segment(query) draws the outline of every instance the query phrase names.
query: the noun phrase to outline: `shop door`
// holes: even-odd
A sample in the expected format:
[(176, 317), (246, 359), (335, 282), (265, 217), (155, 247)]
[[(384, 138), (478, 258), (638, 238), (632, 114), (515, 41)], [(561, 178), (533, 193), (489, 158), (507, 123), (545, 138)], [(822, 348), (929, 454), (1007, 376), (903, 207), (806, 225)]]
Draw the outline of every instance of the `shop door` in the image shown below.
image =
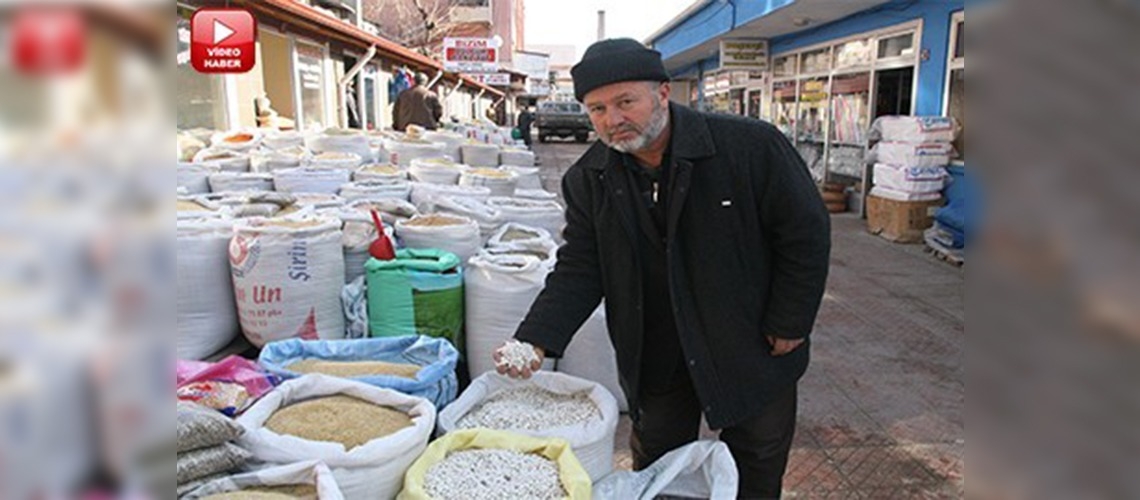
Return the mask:
[(911, 115), (914, 73), (914, 67), (901, 68), (876, 72), (875, 117), (890, 115)]

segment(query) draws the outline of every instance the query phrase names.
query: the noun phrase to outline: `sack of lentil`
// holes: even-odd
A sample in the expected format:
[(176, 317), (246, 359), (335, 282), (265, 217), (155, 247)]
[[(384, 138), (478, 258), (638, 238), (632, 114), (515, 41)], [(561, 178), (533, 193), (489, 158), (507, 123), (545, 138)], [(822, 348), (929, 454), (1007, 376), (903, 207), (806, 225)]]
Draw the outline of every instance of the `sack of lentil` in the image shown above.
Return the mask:
[(243, 333), (255, 346), (260, 347), (269, 341), (293, 337), (312, 339), (335, 339), (344, 337), (344, 318), (340, 299), (345, 273), (339, 220), (323, 217), (301, 217), (272, 219), (256, 218), (242, 220), (236, 226), (229, 250), (236, 302)]
[(238, 442), (251, 452), (256, 460), (272, 464), (286, 464), (308, 460), (319, 460), (329, 467), (346, 499), (391, 499), (401, 490), (405, 472), (426, 447), (435, 423), (436, 410), (428, 400), (350, 380), (312, 373), (283, 383), (248, 410), (237, 422), (247, 429)]
[[(324, 500), (340, 500), (344, 498), (333, 474), (325, 464), (319, 461), (311, 460), (273, 467), (207, 481), (179, 498), (183, 500), (247, 500), (275, 498), (288, 498)], [(281, 495), (273, 497), (267, 495)]]
[(474, 379), (469, 387), (449, 406), (439, 413), (439, 434), (467, 428), (486, 428), (509, 431), (534, 437), (566, 439), (591, 480), (598, 480), (613, 470), (613, 448), (619, 413), (616, 401), (609, 391), (597, 383), (563, 374), (539, 370), (526, 380), (517, 380), (491, 371)]
[(389, 337), (420, 334), (449, 340), (461, 355), (464, 351), (463, 325), (464, 313), (463, 271), (455, 254), (436, 249), (399, 249), (394, 260), (370, 259), (365, 263), (370, 335), (374, 337)]
[(461, 157), (460, 146), (466, 142), (466, 138), (460, 134), (444, 131), (428, 131), (422, 134), (424, 140), (443, 145), (443, 149), (444, 153), (455, 161), (459, 161)]
[(309, 373), (320, 373), (349, 379), (427, 399), (441, 409), (455, 399), (457, 392), (457, 381), (455, 370), (459, 355), (448, 340), (416, 335), (333, 341), (304, 341), (293, 339), (268, 343), (260, 353), (259, 364), (268, 371), (288, 380)]
[(210, 147), (198, 151), (194, 156), (193, 163), (209, 165), (214, 167), (223, 172), (241, 173), (250, 171), (251, 164), (249, 155), (245, 153), (224, 149)]
[(551, 500), (559, 499), (586, 500), (590, 499), (590, 479), (565, 440), (554, 438), (537, 438), (508, 432), (485, 429), (472, 429), (452, 432), (434, 441), (406, 472), (403, 490), (397, 500), (465, 500), (473, 498), (519, 498)]
[(477, 253), (483, 245), (483, 241), (478, 224), (473, 220), (463, 216), (448, 214), (421, 214), (404, 221), (398, 221), (395, 225), (396, 233), (404, 247), (412, 249), (438, 249), (455, 254), (462, 263)]
[(423, 204), (423, 212), (428, 213), (453, 214), (469, 218), (478, 224), (482, 240), (486, 241), (502, 224), (501, 213), (497, 210), (488, 206), (485, 202), (471, 198), (442, 195), (434, 197)]
[(510, 198), (504, 197), (492, 197), (488, 199), (488, 204), (500, 210), (505, 222), (516, 222), (545, 229), (552, 235), (557, 243), (561, 243), (561, 235), (565, 220), (563, 207), (555, 201), (527, 199), (515, 197)]
[(557, 368), (558, 372), (600, 383), (615, 396), (621, 411), (628, 411), (628, 402), (621, 386), (615, 351), (608, 332), (604, 304), (597, 308), (575, 334), (559, 360)]
[(552, 240), (546, 239), (539, 245), (508, 245), (488, 246), (480, 251), (479, 255), (486, 259), (495, 256), (527, 256), (539, 259), (542, 266), (548, 270), (553, 270), (557, 262), (557, 253), (558, 247)]
[(179, 257), (176, 264), (177, 290), (177, 357), (181, 359), (202, 359), (222, 349), (237, 336), (240, 330), (231, 277), (228, 249), (233, 230), (234, 221), (221, 218), (212, 219), (182, 220), (177, 222), (176, 229)]
[(363, 161), (373, 161), (373, 153), (370, 143), (370, 138), (359, 130), (334, 128), (330, 127), (321, 133), (311, 135), (305, 139), (305, 145), (315, 153), (343, 153), (356, 155), (356, 167)]
[(737, 498), (738, 482), (738, 472), (733, 458), (727, 446), (723, 442), (712, 440), (700, 440), (672, 450), (641, 471), (617, 471), (593, 484), (593, 498), (597, 500), (652, 500), (663, 496), (673, 498), (706, 498), (712, 500), (732, 500)]

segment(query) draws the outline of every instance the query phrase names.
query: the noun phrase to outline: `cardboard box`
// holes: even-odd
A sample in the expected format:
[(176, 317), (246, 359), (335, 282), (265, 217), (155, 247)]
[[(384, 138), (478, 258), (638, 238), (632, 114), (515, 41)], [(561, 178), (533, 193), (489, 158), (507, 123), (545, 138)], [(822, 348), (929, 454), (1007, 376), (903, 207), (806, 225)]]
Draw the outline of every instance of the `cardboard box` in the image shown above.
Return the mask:
[(870, 233), (878, 235), (890, 241), (900, 243), (919, 243), (923, 241), (923, 232), (933, 225), (933, 216), (936, 210), (943, 205), (943, 200), (923, 201), (898, 201), (875, 196), (867, 196), (866, 203), (868, 229)]

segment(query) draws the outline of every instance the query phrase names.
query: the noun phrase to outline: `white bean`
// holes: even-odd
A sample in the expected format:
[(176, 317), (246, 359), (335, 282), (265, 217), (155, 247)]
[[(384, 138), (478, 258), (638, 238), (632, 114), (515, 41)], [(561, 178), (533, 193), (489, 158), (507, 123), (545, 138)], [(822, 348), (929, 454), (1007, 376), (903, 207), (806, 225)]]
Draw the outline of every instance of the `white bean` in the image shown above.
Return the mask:
[(558, 468), (554, 462), (539, 455), (503, 449), (471, 449), (451, 452), (446, 459), (430, 467), (425, 475), (424, 484), (426, 493), (435, 500), (456, 500), (559, 499), (568, 496), (561, 485)]
[(601, 418), (600, 410), (585, 391), (569, 395), (558, 394), (536, 386), (526, 386), (517, 388), (505, 389), (491, 395), (457, 421), (456, 426), (461, 429), (479, 427), (503, 430), (527, 430), (538, 431), (578, 424)]
[(539, 359), (532, 344), (521, 342), (514, 340), (510, 340), (503, 346), (499, 348), (500, 360), (497, 364), (499, 366), (505, 366), (519, 370), (530, 367), (533, 362)]

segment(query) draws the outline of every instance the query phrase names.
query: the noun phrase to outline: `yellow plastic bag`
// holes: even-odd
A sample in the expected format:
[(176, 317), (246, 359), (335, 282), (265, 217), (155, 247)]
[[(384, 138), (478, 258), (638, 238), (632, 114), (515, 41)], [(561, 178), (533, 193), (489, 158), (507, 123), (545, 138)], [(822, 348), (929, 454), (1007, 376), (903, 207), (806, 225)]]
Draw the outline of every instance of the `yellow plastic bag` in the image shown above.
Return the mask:
[(425, 451), (412, 465), (405, 474), (404, 488), (397, 498), (399, 500), (431, 500), (424, 488), (424, 479), (429, 468), (445, 459), (449, 452), (468, 449), (500, 449), (513, 450), (526, 453), (536, 453), (557, 463), (563, 488), (567, 493), (570, 500), (590, 500), (592, 486), (589, 477), (573, 453), (567, 441), (557, 438), (536, 438), (509, 432), (484, 429), (468, 429), (451, 432), (429, 444)]

